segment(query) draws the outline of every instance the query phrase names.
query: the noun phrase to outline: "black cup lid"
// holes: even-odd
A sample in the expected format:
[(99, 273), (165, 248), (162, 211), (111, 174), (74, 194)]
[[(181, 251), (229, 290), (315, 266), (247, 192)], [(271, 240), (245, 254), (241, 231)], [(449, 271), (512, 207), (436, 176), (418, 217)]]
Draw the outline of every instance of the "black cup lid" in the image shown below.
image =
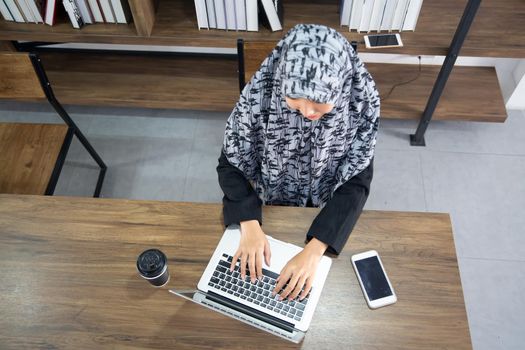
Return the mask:
[(166, 263), (166, 257), (164, 253), (157, 249), (149, 249), (140, 254), (137, 260), (137, 269), (143, 276), (148, 277), (155, 277), (159, 275), (165, 267)]

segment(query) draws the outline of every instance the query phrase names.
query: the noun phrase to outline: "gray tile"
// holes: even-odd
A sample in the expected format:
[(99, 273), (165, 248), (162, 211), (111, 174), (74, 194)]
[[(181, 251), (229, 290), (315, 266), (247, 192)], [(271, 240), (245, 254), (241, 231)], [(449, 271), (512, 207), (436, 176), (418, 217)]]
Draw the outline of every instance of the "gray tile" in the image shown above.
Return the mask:
[(427, 146), (426, 150), (435, 150), (453, 152), (466, 152), (473, 153), (515, 155), (525, 155), (525, 138), (522, 136), (525, 129), (525, 115), (520, 111), (508, 111), (508, 117), (505, 123), (458, 122), (432, 121), (425, 136)]
[(525, 226), (525, 218), (523, 211), (525, 204), (525, 157), (515, 156), (501, 156), (453, 153), (427, 152), (422, 157), (425, 188), (428, 210), (450, 212), (452, 219), (456, 246), (459, 256), (466, 257), (522, 260), (525, 255), (525, 236), (522, 231)]
[(426, 207), (421, 172), (420, 158), (418, 152), (407, 152), (399, 151), (379, 150), (375, 153), (374, 168), (374, 175), (371, 187), (371, 191), (365, 207), (366, 209), (383, 210), (408, 211), (425, 211)]
[(181, 138), (190, 139), (194, 137), (195, 128), (197, 121), (194, 119), (185, 117), (163, 118), (156, 118), (149, 116), (126, 116), (98, 115), (92, 117), (92, 123), (88, 133), (95, 135), (113, 137), (117, 136), (134, 137), (167, 138)]
[(88, 197), (93, 195), (96, 185), (99, 173), (99, 168), (95, 162), (89, 155), (76, 138), (74, 137), (59, 178), (54, 195), (71, 196), (84, 196)]
[(183, 199), (185, 201), (208, 202), (220, 202), (223, 195), (218, 183), (216, 168), (222, 145), (226, 120), (223, 116), (218, 118), (212, 117), (205, 119), (200, 119), (196, 131), (196, 136), (193, 144), (190, 162), (189, 162), (187, 178)]
[[(101, 197), (116, 198), (166, 200), (182, 200), (192, 140), (188, 139), (173, 139), (117, 136), (107, 137), (88, 135), (90, 141), (108, 167)], [(67, 195), (90, 195), (95, 185), (98, 174), (94, 164), (89, 155), (79, 144), (74, 144), (67, 158), (67, 165), (64, 169), (65, 173), (60, 178), (56, 194)]]
[[(38, 123), (46, 123), (63, 124), (64, 122), (57, 112), (53, 109), (49, 103), (4, 103), (0, 103), (0, 121), (3, 122)], [(69, 109), (66, 109), (70, 116), (83, 133), (87, 132), (91, 123), (91, 118), (81, 115), (70, 113)]]
[(143, 151), (143, 159), (137, 168), (133, 191), (130, 198), (150, 199), (161, 200), (182, 200), (188, 169), (192, 139), (177, 138), (173, 139), (161, 138), (148, 139)]
[(525, 300), (522, 293), (525, 288), (525, 262), (491, 260), (465, 259), (459, 259), (461, 276), (473, 346), (476, 350), (514, 350), (522, 349), (525, 342), (524, 326), (525, 322)]
[(378, 131), (376, 149), (379, 150), (396, 150), (414, 152), (420, 151), (420, 148), (415, 148), (410, 145), (410, 134), (414, 134), (415, 128), (403, 127), (397, 127), (385, 126), (383, 122)]

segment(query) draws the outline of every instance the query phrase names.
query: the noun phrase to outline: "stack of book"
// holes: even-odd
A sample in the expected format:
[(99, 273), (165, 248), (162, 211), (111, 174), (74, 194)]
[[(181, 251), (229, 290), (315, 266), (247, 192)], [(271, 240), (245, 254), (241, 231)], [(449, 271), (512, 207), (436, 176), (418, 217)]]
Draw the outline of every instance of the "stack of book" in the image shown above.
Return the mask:
[(341, 0), (340, 17), (340, 22), (342, 26), (348, 26), (350, 31), (364, 32), (399, 31), (414, 31), (416, 26), (423, 0)]
[(57, 3), (61, 1), (74, 28), (81, 28), (84, 24), (88, 24), (97, 22), (114, 23), (128, 23), (131, 19), (131, 12), (127, 0), (21, 0), (0, 0), (0, 11), (5, 20), (9, 21), (37, 23), (45, 23), (52, 26), (55, 22), (55, 15)]
[[(195, 0), (195, 4), (198, 28), (231, 30), (254, 31), (259, 31), (259, 14), (261, 14), (263, 20), (267, 21), (271, 30), (274, 31), (282, 30), (283, 13), (282, 0)], [(259, 3), (262, 8), (259, 12)]]

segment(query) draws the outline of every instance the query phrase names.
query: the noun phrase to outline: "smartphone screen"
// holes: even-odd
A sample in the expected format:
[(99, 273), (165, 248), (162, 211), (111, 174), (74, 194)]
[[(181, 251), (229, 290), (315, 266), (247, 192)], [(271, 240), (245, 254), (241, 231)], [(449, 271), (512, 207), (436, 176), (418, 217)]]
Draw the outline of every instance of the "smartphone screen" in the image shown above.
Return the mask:
[(373, 256), (371, 257), (355, 261), (355, 264), (362, 282), (365, 288), (368, 297), (371, 301), (393, 295), (393, 294), (377, 256)]
[(384, 35), (369, 35), (368, 38), (371, 47), (386, 46), (396, 46), (400, 45), (395, 34), (386, 34)]

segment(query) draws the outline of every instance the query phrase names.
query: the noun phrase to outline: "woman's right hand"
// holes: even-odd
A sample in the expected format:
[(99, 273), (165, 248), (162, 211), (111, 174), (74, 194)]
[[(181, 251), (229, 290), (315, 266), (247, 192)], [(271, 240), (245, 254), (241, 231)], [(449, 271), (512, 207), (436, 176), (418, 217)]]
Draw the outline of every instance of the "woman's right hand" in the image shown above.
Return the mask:
[(241, 276), (244, 281), (246, 274), (246, 267), (247, 263), (250, 272), (251, 282), (254, 283), (258, 279), (263, 278), (262, 269), (262, 260), (264, 256), (266, 265), (270, 266), (270, 261), (271, 255), (269, 243), (257, 219), (240, 222), (241, 230), (241, 235), (239, 247), (233, 258), (230, 269), (232, 272), (236, 263), (240, 258), (240, 264)]

